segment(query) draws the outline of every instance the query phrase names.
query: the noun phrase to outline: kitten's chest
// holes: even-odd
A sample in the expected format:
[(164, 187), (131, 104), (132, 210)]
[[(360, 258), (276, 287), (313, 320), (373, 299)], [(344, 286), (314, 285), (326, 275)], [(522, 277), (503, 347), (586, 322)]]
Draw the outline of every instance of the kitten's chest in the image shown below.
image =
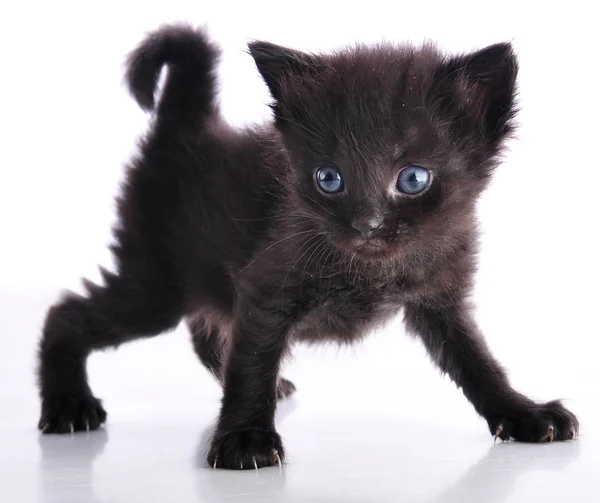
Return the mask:
[(316, 281), (306, 293), (308, 306), (294, 330), (296, 338), (306, 341), (321, 341), (325, 339), (331, 339), (343, 342), (352, 342), (362, 337), (397, 314), (402, 306), (402, 290), (394, 276), (383, 278), (363, 276), (357, 273), (330, 278), (326, 282)]

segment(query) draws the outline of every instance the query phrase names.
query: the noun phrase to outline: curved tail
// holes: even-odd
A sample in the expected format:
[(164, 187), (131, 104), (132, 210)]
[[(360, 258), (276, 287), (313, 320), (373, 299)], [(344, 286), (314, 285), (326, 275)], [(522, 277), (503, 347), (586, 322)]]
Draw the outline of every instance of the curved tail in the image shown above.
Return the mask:
[[(168, 25), (150, 33), (128, 57), (127, 61), (126, 80), (130, 92), (142, 109), (153, 110), (156, 105), (159, 118), (172, 118), (179, 121), (196, 123), (216, 112), (215, 104), (216, 86), (214, 71), (219, 55), (219, 50), (210, 43), (205, 33), (186, 25)], [(168, 65), (168, 75), (158, 105), (155, 104), (155, 92), (163, 65)]]

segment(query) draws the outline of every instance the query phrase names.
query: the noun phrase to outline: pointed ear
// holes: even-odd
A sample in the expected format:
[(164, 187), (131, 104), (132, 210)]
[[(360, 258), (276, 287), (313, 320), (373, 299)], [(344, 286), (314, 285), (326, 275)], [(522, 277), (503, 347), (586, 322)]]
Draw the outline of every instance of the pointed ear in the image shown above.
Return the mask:
[(518, 62), (511, 45), (507, 43), (499, 43), (462, 57), (456, 58), (449, 62), (449, 70), (458, 77), (458, 85), (461, 104), (479, 123), (489, 140), (496, 141), (502, 140), (512, 129), (512, 120), (516, 112), (515, 102), (516, 94), (516, 79), (518, 71)]
[(281, 96), (281, 86), (286, 77), (308, 75), (312, 73), (318, 66), (317, 60), (314, 56), (298, 51), (267, 42), (261, 41), (256, 41), (248, 44), (249, 52), (254, 59), (257, 67), (260, 73), (267, 85), (273, 97), (278, 101)]

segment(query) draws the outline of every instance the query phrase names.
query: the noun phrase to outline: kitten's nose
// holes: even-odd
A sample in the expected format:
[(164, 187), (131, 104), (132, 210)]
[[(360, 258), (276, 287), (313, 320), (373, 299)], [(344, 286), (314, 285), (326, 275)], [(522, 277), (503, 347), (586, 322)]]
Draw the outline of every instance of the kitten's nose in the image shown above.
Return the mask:
[(375, 231), (380, 228), (382, 224), (381, 220), (374, 218), (370, 218), (372, 219), (358, 220), (353, 221), (351, 225), (355, 229), (360, 232), (361, 236), (367, 239), (371, 238)]

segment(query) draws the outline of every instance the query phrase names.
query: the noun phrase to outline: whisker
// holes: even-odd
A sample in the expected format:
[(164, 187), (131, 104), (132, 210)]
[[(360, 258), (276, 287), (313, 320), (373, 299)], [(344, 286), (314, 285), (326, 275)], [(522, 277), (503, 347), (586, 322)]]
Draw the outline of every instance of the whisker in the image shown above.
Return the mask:
[(317, 205), (329, 214), (335, 218), (339, 220), (338, 216), (326, 208), (315, 200), (304, 194), (301, 196)]
[(317, 276), (317, 278), (321, 279), (323, 270), (326, 264), (326, 257), (321, 268), (319, 272), (319, 266), (321, 262), (321, 260), (325, 257), (325, 253), (328, 252), (327, 255), (328, 257), (331, 253), (331, 249), (334, 247), (330, 246), (329, 247), (325, 246), (320, 254), (317, 258), (317, 263), (314, 270), (318, 271)]
[[(302, 291), (302, 287), (303, 283), (304, 273), (311, 259), (314, 255), (316, 252), (320, 250), (320, 246), (318, 246), (311, 254), (307, 260), (300, 276), (300, 294)], [(321, 245), (326, 247), (327, 243), (322, 241)]]
[(313, 240), (317, 240), (317, 244), (320, 234), (316, 234), (303, 243), (298, 250), (292, 259), (293, 263), (288, 270), (280, 288), (278, 291), (279, 294), (283, 289), (290, 273), (295, 267), (302, 258), (312, 247), (312, 246), (305, 250), (300, 257), (296, 259), (297, 255), (302, 251), (302, 249), (310, 243), (315, 244)]
[(266, 248), (260, 253), (251, 261), (238, 272), (238, 274), (244, 271), (254, 263), (266, 252), (270, 249), (284, 241), (310, 232), (315, 232), (312, 230), (304, 230), (306, 231), (301, 231), (286, 237), (285, 237), (270, 245)]

